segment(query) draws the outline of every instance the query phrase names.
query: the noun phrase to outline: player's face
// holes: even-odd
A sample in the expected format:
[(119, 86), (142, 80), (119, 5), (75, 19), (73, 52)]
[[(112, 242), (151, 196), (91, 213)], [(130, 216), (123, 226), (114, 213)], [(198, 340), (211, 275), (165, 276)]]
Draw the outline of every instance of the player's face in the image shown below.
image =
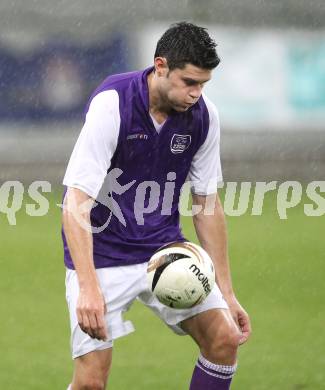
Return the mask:
[(202, 90), (206, 82), (210, 80), (212, 71), (207, 69), (203, 69), (187, 63), (183, 69), (177, 68), (169, 72), (168, 66), (163, 74), (159, 79), (160, 85), (160, 93), (162, 98), (169, 107), (179, 112), (185, 111), (198, 101), (202, 93)]

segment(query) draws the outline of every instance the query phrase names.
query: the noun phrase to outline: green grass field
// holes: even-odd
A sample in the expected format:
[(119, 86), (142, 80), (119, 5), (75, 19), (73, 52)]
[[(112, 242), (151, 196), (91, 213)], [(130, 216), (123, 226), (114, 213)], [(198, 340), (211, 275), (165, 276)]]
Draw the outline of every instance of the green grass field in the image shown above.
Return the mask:
[[(268, 196), (263, 215), (253, 217), (248, 213), (241, 217), (228, 218), (230, 252), (234, 283), (239, 299), (251, 315), (253, 326), (253, 335), (248, 344), (240, 348), (239, 369), (232, 386), (234, 390), (320, 390), (325, 388), (325, 246), (324, 241), (325, 217), (306, 217), (301, 206), (289, 211), (287, 220), (280, 220), (276, 211), (275, 197)], [(1, 325), (0, 390), (54, 390), (65, 389), (70, 380), (72, 369), (69, 347), (69, 329), (64, 290), (64, 272), (60, 234), (60, 209), (54, 205), (59, 199), (58, 195), (47, 195), (51, 202), (50, 213), (42, 217), (29, 217), (24, 210), (17, 214), (17, 226), (9, 226), (4, 215), (0, 213), (1, 313)], [(109, 383), (109, 389), (118, 390), (186, 390), (198, 350), (189, 337), (180, 337), (173, 334), (145, 308), (136, 303), (127, 315), (134, 322), (136, 333), (116, 341), (112, 373)], [(196, 240), (190, 219), (183, 219), (184, 232), (189, 240)]]

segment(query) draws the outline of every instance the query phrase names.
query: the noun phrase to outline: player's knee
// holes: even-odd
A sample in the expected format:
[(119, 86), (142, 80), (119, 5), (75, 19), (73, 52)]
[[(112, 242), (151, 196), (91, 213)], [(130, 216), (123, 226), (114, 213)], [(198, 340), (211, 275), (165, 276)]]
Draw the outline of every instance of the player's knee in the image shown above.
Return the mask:
[(88, 378), (84, 378), (84, 379), (79, 388), (81, 389), (79, 390), (104, 390), (105, 388), (105, 381), (100, 379), (101, 378), (89, 377)]
[(103, 390), (105, 389), (111, 363), (111, 350), (103, 350), (101, 351), (95, 351), (89, 354), (84, 355), (76, 359), (75, 364), (75, 369), (73, 377), (72, 390)]
[(210, 357), (211, 360), (217, 361), (226, 357), (230, 357), (235, 356), (239, 345), (240, 337), (240, 333), (235, 325), (231, 326), (224, 327), (224, 329), (218, 333), (214, 339), (205, 347), (204, 351), (206, 355)]
[(221, 343), (224, 349), (225, 348), (231, 350), (237, 351), (239, 345), (240, 337), (240, 333), (237, 327), (235, 325), (230, 327), (229, 328), (222, 336), (221, 339)]

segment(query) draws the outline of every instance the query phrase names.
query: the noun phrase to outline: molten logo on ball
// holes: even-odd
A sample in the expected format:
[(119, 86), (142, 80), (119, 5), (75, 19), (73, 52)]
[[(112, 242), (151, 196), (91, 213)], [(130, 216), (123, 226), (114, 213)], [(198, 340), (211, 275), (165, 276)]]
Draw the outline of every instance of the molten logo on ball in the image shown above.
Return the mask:
[(198, 279), (201, 283), (207, 295), (211, 292), (211, 288), (208, 277), (203, 273), (201, 271), (195, 264), (192, 264), (189, 268), (197, 277)]

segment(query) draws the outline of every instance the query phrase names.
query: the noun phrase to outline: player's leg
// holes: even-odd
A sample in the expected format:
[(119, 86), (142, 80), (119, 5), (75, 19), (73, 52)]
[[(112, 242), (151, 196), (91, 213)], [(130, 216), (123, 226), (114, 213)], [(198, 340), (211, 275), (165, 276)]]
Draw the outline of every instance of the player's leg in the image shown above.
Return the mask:
[(110, 367), (112, 356), (113, 341), (117, 338), (127, 335), (134, 330), (132, 323), (123, 319), (123, 313), (132, 303), (138, 294), (139, 290), (138, 285), (138, 269), (144, 266), (140, 264), (141, 265), (116, 267), (97, 269), (97, 275), (107, 306), (105, 318), (109, 338), (105, 341), (94, 339), (82, 331), (78, 323), (76, 312), (77, 303), (79, 292), (79, 286), (76, 272), (72, 270), (67, 270), (66, 281), (66, 296), (70, 315), (71, 337), (71, 344), (72, 356), (74, 360), (74, 374), (72, 385), (69, 390), (82, 389), (104, 389), (105, 387)]
[(193, 375), (191, 386), (190, 390), (224, 390), (229, 389), (231, 380), (236, 368), (236, 355), (240, 337), (240, 333), (228, 309), (228, 306), (216, 284), (207, 298), (201, 304), (189, 309), (177, 309), (169, 308), (161, 304), (144, 282), (143, 292), (137, 297), (158, 315), (175, 333), (183, 335), (190, 334), (199, 346), (201, 353), (195, 369)]
[(105, 390), (107, 382), (112, 359), (112, 348), (108, 348), (103, 350), (95, 351), (79, 357), (74, 360), (74, 371), (72, 383), (70, 389), (73, 390)]
[(224, 390), (229, 389), (232, 377), (234, 375), (236, 368), (237, 351), (240, 338), (240, 333), (228, 309), (212, 309), (200, 313), (181, 322), (181, 328), (194, 339), (200, 349), (201, 353), (193, 373), (190, 390), (197, 390), (201, 389), (210, 390)]
[(230, 365), (236, 362), (237, 349), (239, 344), (240, 334), (239, 330), (232, 317), (229, 310), (225, 309), (212, 309), (198, 314), (191, 318), (182, 321), (181, 328), (192, 337), (199, 347), (202, 355), (207, 359), (214, 363), (219, 363), (225, 365)]

